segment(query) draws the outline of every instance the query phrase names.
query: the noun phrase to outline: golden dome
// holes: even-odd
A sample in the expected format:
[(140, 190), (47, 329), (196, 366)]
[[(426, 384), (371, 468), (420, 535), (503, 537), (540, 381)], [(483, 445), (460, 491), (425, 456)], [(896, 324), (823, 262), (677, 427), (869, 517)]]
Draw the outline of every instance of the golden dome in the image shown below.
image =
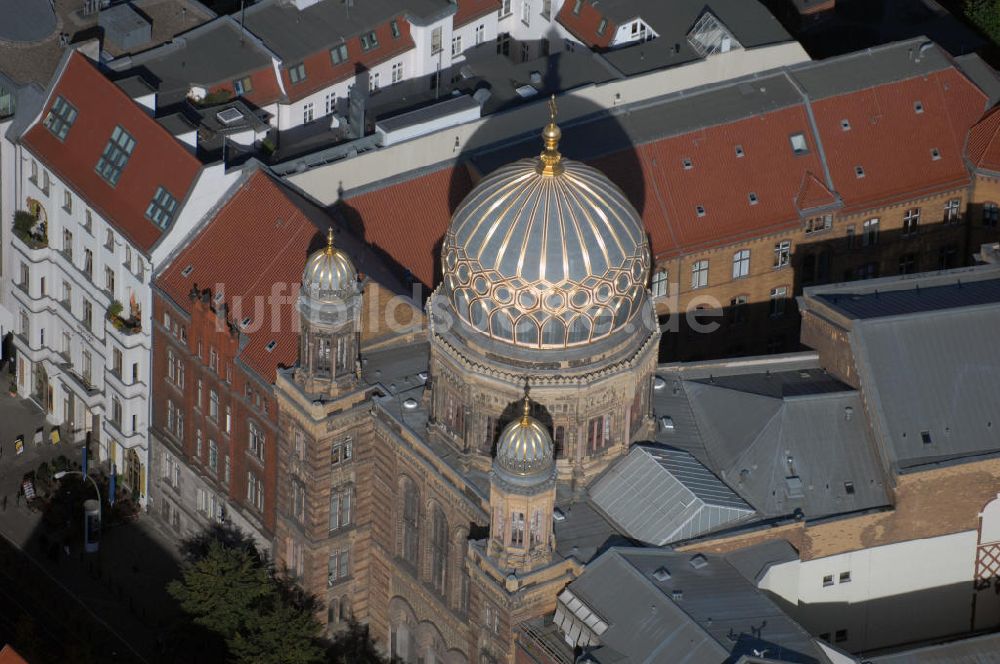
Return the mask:
[(523, 476), (544, 474), (551, 469), (554, 463), (553, 442), (548, 432), (540, 422), (530, 415), (530, 402), (526, 394), (523, 401), (523, 413), (521, 418), (507, 425), (501, 434), (497, 447), (496, 461), (500, 468), (517, 476)]
[(330, 227), (327, 237), (327, 245), (310, 256), (305, 266), (302, 281), (302, 290), (312, 294), (333, 293), (353, 289), (357, 283), (357, 272), (352, 262), (348, 256), (334, 246), (334, 232)]
[(588, 344), (626, 327), (648, 299), (646, 288), (650, 261), (646, 232), (637, 213), (618, 187), (596, 169), (560, 156), (556, 147), (561, 132), (553, 121), (544, 130), (545, 149), (538, 158), (524, 159), (501, 167), (478, 184), (457, 209), (444, 239), (442, 254), (444, 277), (443, 289), (461, 320), (494, 339), (524, 347), (557, 349)]

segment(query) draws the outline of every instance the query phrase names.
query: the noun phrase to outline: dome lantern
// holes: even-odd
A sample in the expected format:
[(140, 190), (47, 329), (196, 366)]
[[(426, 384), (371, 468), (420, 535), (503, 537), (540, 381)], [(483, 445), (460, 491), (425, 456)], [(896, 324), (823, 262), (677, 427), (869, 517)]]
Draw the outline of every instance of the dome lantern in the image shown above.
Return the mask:
[(331, 226), (327, 233), (327, 245), (310, 256), (305, 265), (302, 281), (302, 291), (312, 296), (321, 298), (326, 295), (353, 291), (357, 284), (357, 272), (350, 258), (334, 246), (334, 232)]
[(531, 416), (531, 403), (526, 390), (521, 418), (507, 425), (501, 434), (497, 445), (496, 462), (500, 469), (509, 474), (522, 478), (539, 476), (547, 478), (554, 464), (554, 449), (551, 437), (541, 422)]

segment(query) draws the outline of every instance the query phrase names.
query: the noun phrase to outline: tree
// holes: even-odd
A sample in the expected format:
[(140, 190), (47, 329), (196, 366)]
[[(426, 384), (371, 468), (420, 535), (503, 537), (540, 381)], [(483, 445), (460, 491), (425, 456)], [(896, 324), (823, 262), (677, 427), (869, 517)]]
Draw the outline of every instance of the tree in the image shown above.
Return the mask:
[[(376, 649), (370, 637), (368, 626), (360, 624), (352, 618), (348, 623), (347, 628), (335, 638), (328, 652), (328, 664), (389, 664), (389, 660), (382, 656)], [(394, 664), (399, 660), (393, 660)]]
[(315, 601), (277, 578), (272, 567), (251, 540), (234, 528), (217, 526), (185, 543), (185, 558), (180, 579), (171, 583), (167, 589), (195, 624), (216, 633), (225, 641), (230, 660), (242, 664), (250, 664), (266, 660), (278, 664), (306, 664), (322, 662), (324, 649), (318, 638), (321, 627), (315, 617)]
[(1000, 0), (965, 0), (965, 13), (969, 20), (996, 44), (1000, 44)]

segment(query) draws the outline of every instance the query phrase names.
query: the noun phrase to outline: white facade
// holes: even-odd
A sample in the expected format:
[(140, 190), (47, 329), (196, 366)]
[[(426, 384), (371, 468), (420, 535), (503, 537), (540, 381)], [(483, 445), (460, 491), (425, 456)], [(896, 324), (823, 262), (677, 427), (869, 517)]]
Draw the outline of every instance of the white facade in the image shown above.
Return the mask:
[[(10, 242), (11, 282), (9, 294), (15, 322), (17, 360), (17, 388), (20, 396), (33, 398), (45, 409), (48, 422), (67, 425), (79, 441), (89, 432), (98, 445), (91, 452), (116, 464), (124, 482), (145, 497), (148, 448), (152, 294), (149, 282), (155, 266), (190, 232), (236, 179), (238, 171), (227, 175), (221, 165), (202, 169), (172, 225), (148, 257), (91, 208), (83, 197), (49, 170), (41, 159), (21, 144), (16, 153), (25, 165), (16, 180), (16, 209), (36, 208), (46, 223), (48, 246), (34, 247), (15, 236)], [(118, 329), (106, 315), (113, 301), (123, 304), (122, 317), (137, 316), (139, 330)]]
[(1000, 600), (991, 588), (980, 596), (979, 606), (973, 608), (977, 531), (967, 531), (933, 538), (912, 540), (806, 561), (794, 561), (771, 566), (761, 579), (759, 586), (786, 601), (788, 613), (812, 634), (827, 639), (836, 647), (855, 652), (926, 641), (969, 632), (974, 609), (977, 627), (996, 625), (1000, 616)]

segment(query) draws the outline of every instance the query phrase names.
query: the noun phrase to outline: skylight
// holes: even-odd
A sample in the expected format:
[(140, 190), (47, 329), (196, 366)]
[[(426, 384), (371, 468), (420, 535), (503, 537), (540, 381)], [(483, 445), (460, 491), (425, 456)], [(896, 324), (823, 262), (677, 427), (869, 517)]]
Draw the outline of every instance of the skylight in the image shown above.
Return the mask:
[(173, 221), (177, 206), (177, 201), (163, 186), (159, 186), (156, 191), (146, 211), (145, 216), (162, 229), (167, 229)]
[(737, 157), (740, 158), (744, 157), (745, 154), (744, 149), (742, 145), (736, 145), (735, 148), (735, 152)]
[(750, 192), (748, 196), (749, 198), (749, 203), (752, 205), (756, 205), (758, 202), (758, 197), (756, 193), (754, 192)]
[(44, 119), (43, 124), (54, 135), (60, 140), (64, 140), (69, 130), (73, 124), (77, 116), (77, 109), (70, 104), (62, 96), (57, 96), (49, 112)]
[(114, 130), (96, 166), (97, 173), (111, 185), (116, 186), (123, 170), (135, 146), (135, 141), (130, 134), (119, 125)]
[(934, 161), (940, 160), (941, 156), (939, 149), (935, 148), (931, 148), (931, 156)]
[(916, 114), (920, 114), (924, 112), (924, 108), (922, 102), (918, 100), (914, 102), (914, 110)]
[(682, 163), (684, 170), (691, 170), (693, 167), (693, 163), (691, 159), (689, 158), (683, 158)]
[(804, 134), (800, 133), (797, 133), (790, 136), (790, 142), (794, 154), (799, 155), (808, 153), (808, 145)]
[(865, 177), (865, 171), (863, 167), (859, 165), (855, 167), (855, 173), (857, 178), (860, 179)]
[(669, 580), (671, 576), (669, 572), (665, 567), (661, 566), (654, 571), (652, 575), (657, 581), (663, 582)]
[(696, 213), (698, 217), (704, 217), (706, 213), (706, 211), (704, 207), (700, 205), (696, 207)]
[(181, 273), (183, 277), (188, 277), (193, 271), (193, 265), (188, 264), (184, 269), (183, 269)]
[(851, 129), (851, 125), (849, 120), (845, 118), (841, 120), (841, 127), (843, 131), (848, 131)]
[(719, 19), (709, 11), (705, 11), (695, 24), (687, 36), (690, 43), (701, 57), (743, 48), (741, 44)]
[(271, 352), (276, 348), (277, 344), (276, 340), (271, 340), (265, 347), (268, 352)]

